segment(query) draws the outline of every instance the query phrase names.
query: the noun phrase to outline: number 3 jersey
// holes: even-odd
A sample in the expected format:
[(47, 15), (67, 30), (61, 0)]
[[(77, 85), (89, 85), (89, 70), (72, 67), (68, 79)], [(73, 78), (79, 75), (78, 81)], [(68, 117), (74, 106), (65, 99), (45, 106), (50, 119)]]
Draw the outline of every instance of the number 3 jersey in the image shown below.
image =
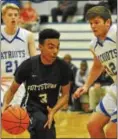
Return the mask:
[(40, 55), (33, 57), (23, 62), (16, 71), (15, 74), (15, 78), (16, 82), (20, 84), (24, 82), (25, 82), (26, 92), (24, 98), (22, 102), (22, 106), (26, 106), (29, 112), (30, 111), (37, 109), (40, 109), (45, 112), (47, 111), (47, 106), (53, 107), (57, 102), (58, 96), (60, 89), (61, 86), (64, 86), (68, 84), (70, 80), (70, 75), (71, 71), (68, 65), (62, 60), (58, 58), (55, 60), (53, 64), (49, 65), (44, 65), (41, 60)]
[(29, 58), (28, 41), (29, 30), (28, 32), (27, 30), (20, 28), (19, 27), (14, 35), (10, 35), (6, 34), (4, 30), (5, 26), (2, 26), (1, 31), (1, 76), (4, 77), (12, 77), (16, 69), (21, 63), (22, 62), (26, 59)]
[(98, 58), (102, 64), (105, 68), (107, 72), (112, 78), (114, 81), (115, 83), (116, 81), (117, 70), (116, 65), (117, 54), (116, 41), (116, 37), (117, 27), (115, 24), (111, 26), (104, 41), (100, 41), (98, 38), (94, 38), (91, 42), (90, 46), (92, 50)]

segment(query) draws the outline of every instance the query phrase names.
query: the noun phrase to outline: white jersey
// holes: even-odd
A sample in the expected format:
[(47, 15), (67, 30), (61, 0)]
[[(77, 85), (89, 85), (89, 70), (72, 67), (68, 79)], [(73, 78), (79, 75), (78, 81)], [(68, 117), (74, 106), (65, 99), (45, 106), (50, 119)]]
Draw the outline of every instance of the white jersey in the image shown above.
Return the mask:
[[(15, 71), (18, 66), (25, 60), (30, 57), (29, 53), (28, 44), (28, 37), (30, 32), (26, 30), (21, 28), (17, 28), (17, 30), (15, 34), (13, 35), (9, 35), (5, 33), (4, 28), (6, 26), (2, 26), (1, 29), (1, 81), (1, 102), (3, 102), (4, 93), (7, 91), (13, 80), (14, 74)], [(22, 84), (18, 90), (14, 98), (11, 103), (14, 104), (14, 103), (17, 104), (19, 103), (20, 104), (25, 91), (24, 85)]]
[(26, 30), (21, 28), (18, 28), (15, 34), (14, 35), (10, 35), (6, 34), (4, 30), (4, 26), (2, 26), (1, 31), (1, 76), (4, 77), (9, 77), (13, 76), (14, 73), (16, 69), (22, 62), (28, 58), (29, 58), (28, 39), (29, 31)]
[(112, 25), (109, 30), (107, 34), (106, 39), (102, 42), (101, 42), (96, 38), (94, 38), (91, 42), (90, 46), (93, 51), (98, 58), (101, 62), (102, 64), (105, 68), (107, 72), (112, 78), (114, 81), (115, 83), (116, 81), (117, 70), (116, 66), (117, 54), (116, 41), (116, 37), (117, 27), (116, 25)]

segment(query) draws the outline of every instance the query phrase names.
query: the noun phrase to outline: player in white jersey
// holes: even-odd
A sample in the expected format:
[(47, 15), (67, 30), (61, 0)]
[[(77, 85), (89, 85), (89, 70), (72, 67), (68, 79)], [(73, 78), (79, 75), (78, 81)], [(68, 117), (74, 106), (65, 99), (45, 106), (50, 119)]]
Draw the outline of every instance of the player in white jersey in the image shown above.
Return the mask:
[[(92, 114), (87, 126), (91, 138), (117, 138), (117, 110), (116, 112), (117, 107), (116, 88), (116, 77), (117, 73), (116, 64), (117, 55), (116, 42), (116, 35), (117, 29), (115, 25), (112, 25), (111, 14), (110, 12), (106, 7), (102, 6), (96, 6), (88, 10), (88, 11), (86, 16), (89, 21), (92, 30), (95, 36), (95, 37), (91, 42), (90, 46), (91, 45), (90, 49), (94, 56), (94, 59), (92, 67), (87, 80), (83, 87), (77, 89), (74, 94), (74, 98), (78, 98), (81, 95), (87, 92), (87, 91), (92, 84), (100, 75), (103, 71), (104, 70), (106, 70), (109, 75), (111, 76), (114, 81), (114, 84), (110, 87), (108, 92), (101, 102), (99, 104), (96, 109), (96, 111)], [(104, 129), (105, 125), (106, 127), (105, 132)]]
[[(36, 55), (36, 51), (34, 39), (32, 33), (26, 30), (21, 28), (18, 26), (19, 18), (19, 14), (20, 10), (19, 7), (14, 4), (8, 3), (2, 7), (2, 18), (4, 22), (5, 26), (4, 24), (1, 28), (1, 102), (3, 102), (3, 98), (4, 94), (12, 83), (13, 75), (17, 67), (25, 60), (31, 56), (32, 56)], [(25, 89), (23, 85), (21, 85), (16, 96), (12, 102), (12, 104), (20, 104), (22, 94), (24, 93)]]

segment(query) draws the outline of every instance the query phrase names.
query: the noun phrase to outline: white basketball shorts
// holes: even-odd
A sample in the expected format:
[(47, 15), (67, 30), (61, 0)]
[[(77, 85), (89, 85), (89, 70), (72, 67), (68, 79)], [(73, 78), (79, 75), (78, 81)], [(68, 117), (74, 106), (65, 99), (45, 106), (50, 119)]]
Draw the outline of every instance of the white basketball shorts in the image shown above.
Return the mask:
[(100, 102), (96, 108), (97, 113), (98, 112), (101, 112), (105, 114), (107, 116), (109, 116), (111, 121), (116, 123), (117, 121), (117, 96), (116, 98), (117, 94), (116, 96), (117, 91), (116, 84), (112, 84), (109, 88), (108, 92)]

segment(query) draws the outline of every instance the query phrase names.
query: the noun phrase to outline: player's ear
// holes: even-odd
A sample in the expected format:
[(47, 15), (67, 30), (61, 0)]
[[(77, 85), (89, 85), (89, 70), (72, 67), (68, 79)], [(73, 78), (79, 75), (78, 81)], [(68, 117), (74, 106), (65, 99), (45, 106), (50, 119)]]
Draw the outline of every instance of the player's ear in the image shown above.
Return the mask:
[(39, 45), (39, 50), (41, 51), (43, 46), (40, 44)]
[(39, 49), (41, 49), (41, 44), (39, 44)]
[(109, 20), (106, 20), (106, 25), (109, 27), (111, 24), (111, 19), (107, 19)]

